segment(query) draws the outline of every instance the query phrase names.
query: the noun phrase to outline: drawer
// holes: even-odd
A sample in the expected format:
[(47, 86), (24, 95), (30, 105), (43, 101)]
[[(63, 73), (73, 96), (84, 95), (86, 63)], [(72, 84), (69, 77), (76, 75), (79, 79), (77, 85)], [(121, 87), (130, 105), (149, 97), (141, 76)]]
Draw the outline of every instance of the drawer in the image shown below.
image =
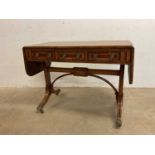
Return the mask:
[(101, 51), (97, 50), (93, 52), (88, 52), (88, 61), (91, 62), (91, 61), (94, 62), (106, 62), (104, 63), (108, 62), (112, 62), (111, 63), (115, 62), (119, 62), (120, 60), (120, 52), (118, 51), (110, 51), (106, 50), (108, 51), (104, 50), (99, 50)]
[(28, 60), (37, 61), (44, 61), (53, 60), (54, 58), (54, 50), (50, 49), (37, 49), (33, 48), (35, 49), (29, 49), (26, 51), (26, 55), (28, 59)]
[(58, 61), (65, 61), (63, 62), (67, 61), (68, 63), (68, 61), (72, 62), (76, 61), (74, 62), (79, 62), (85, 60), (85, 52), (78, 49), (56, 49), (55, 52), (55, 60)]

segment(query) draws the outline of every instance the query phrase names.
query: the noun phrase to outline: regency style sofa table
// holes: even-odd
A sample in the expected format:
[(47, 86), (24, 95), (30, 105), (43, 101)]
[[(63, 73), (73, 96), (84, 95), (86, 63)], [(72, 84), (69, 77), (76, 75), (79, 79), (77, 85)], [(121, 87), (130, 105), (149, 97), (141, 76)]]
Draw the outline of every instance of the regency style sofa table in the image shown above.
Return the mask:
[[(83, 41), (79, 42), (52, 42), (35, 45), (27, 46), (23, 47), (23, 51), (25, 66), (26, 71), (29, 76), (32, 76), (42, 71), (44, 71), (46, 87), (45, 90), (45, 94), (41, 102), (37, 108), (37, 112), (43, 113), (43, 108), (47, 102), (49, 98), (52, 93), (58, 95), (61, 89), (54, 89), (54, 83), (59, 79), (65, 76), (71, 75), (78, 76), (92, 76), (98, 78), (102, 80), (111, 86), (115, 93), (116, 97), (116, 124), (119, 128), (122, 124), (121, 117), (122, 113), (123, 93), (124, 73), (125, 65), (128, 65), (129, 83), (132, 84), (133, 82), (134, 57), (134, 47), (130, 41)], [(51, 62), (62, 62), (87, 63), (110, 64), (116, 64), (120, 65), (120, 69), (116, 70), (104, 69), (90, 69), (82, 67), (67, 68), (61, 67), (51, 67)], [(114, 85), (110, 82), (104, 78), (98, 75), (108, 75), (119, 76), (119, 83), (117, 90)], [(62, 72), (66, 73), (57, 78), (51, 83), (50, 72)]]

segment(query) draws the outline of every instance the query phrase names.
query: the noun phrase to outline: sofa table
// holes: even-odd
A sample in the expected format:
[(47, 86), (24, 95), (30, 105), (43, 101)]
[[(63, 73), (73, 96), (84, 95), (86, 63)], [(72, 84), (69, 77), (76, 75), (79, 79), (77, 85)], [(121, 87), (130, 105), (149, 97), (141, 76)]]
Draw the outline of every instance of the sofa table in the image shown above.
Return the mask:
[[(92, 76), (98, 78), (102, 80), (111, 86), (115, 93), (116, 97), (116, 124), (119, 128), (122, 124), (121, 118), (122, 112), (123, 97), (123, 93), (124, 73), (125, 65), (128, 65), (129, 84), (133, 84), (134, 55), (134, 47), (130, 41), (83, 41), (79, 42), (52, 42), (35, 45), (27, 46), (23, 47), (23, 51), (25, 66), (26, 71), (29, 76), (32, 76), (42, 71), (44, 71), (46, 87), (45, 88), (45, 94), (41, 102), (37, 108), (37, 112), (44, 113), (43, 108), (47, 102), (49, 98), (52, 93), (58, 95), (61, 89), (54, 89), (54, 83), (59, 79), (65, 76), (71, 75), (78, 76), (84, 76), (82, 77)], [(91, 69), (83, 67), (66, 68), (62, 67), (51, 67), (51, 62), (84, 63), (112, 64), (116, 64), (120, 65), (120, 69), (116, 70), (112, 69)], [(119, 83), (117, 90), (114, 85), (106, 79), (98, 75), (106, 75), (119, 76)], [(52, 82), (51, 81), (50, 72), (61, 72), (65, 73), (58, 77)]]

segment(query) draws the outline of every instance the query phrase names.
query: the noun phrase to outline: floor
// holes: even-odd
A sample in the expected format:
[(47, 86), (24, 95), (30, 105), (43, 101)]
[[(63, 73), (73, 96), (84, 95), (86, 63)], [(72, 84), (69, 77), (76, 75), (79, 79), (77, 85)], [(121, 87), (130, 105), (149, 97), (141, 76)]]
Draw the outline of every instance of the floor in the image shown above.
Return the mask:
[(112, 90), (108, 88), (61, 88), (61, 92), (58, 96), (52, 95), (47, 104), (45, 108), (45, 113), (43, 114), (36, 113), (35, 109), (42, 98), (44, 92), (44, 88), (0, 88), (0, 134), (3, 135), (13, 134), (14, 135), (29, 134), (34, 135), (39, 134), (48, 134), (73, 135), (71, 134), (80, 135), (100, 135), (98, 134), (107, 135), (112, 134), (116, 135), (129, 134), (131, 135), (136, 134), (155, 134), (155, 89), (125, 89), (124, 95), (123, 116), (123, 126), (119, 129), (115, 128), (115, 99), (114, 94)]

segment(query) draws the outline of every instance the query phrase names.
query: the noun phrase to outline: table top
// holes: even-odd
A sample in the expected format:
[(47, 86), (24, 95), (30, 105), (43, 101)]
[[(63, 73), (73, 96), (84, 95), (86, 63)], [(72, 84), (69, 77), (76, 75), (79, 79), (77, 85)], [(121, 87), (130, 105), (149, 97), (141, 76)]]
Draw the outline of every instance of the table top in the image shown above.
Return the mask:
[(26, 46), (24, 47), (133, 47), (132, 43), (130, 42), (132, 41), (126, 40), (118, 40), (120, 41), (116, 40), (117, 41), (113, 40), (108, 40), (104, 41), (77, 41), (71, 42), (67, 41), (63, 42), (49, 42), (45, 43), (37, 44)]

